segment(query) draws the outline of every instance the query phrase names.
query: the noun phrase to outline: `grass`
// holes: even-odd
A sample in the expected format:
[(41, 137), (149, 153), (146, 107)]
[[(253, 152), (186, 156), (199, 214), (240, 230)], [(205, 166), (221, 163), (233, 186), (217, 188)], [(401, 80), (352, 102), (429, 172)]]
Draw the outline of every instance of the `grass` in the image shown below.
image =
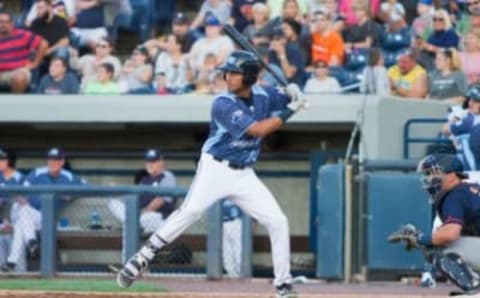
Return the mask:
[(163, 292), (167, 291), (163, 288), (154, 284), (140, 281), (135, 283), (128, 289), (123, 289), (119, 288), (114, 280), (100, 279), (25, 279), (21, 278), (17, 279), (6, 279), (0, 278), (0, 290), (22, 290), (45, 291), (58, 291), (81, 292), (87, 292), (91, 291), (94, 292)]

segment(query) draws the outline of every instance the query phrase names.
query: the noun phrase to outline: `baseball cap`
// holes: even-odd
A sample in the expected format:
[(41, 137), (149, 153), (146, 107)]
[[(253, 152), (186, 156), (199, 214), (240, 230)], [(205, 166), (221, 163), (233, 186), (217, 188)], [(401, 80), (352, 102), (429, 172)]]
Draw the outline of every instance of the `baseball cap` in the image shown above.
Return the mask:
[(211, 14), (207, 16), (205, 20), (205, 25), (208, 26), (220, 26), (221, 24), (219, 20), (213, 15)]
[(138, 52), (147, 57), (149, 57), (149, 53), (147, 48), (144, 46), (140, 46), (142, 45), (138, 46), (134, 49), (134, 52)]
[(0, 148), (0, 159), (7, 159), (8, 157), (8, 153), (2, 148)]
[(49, 149), (47, 153), (47, 159), (52, 159), (57, 160), (64, 159), (65, 157), (65, 153), (62, 149), (57, 147), (52, 147), (54, 148)]
[(176, 14), (173, 19), (173, 24), (177, 24), (184, 25), (189, 24), (189, 20), (185, 14), (181, 12), (180, 12)]
[(466, 97), (470, 100), (477, 102), (480, 102), (480, 86), (473, 86), (472, 88), (471, 86), (467, 92)]
[(159, 149), (157, 148), (151, 148), (146, 151), (145, 156), (146, 161), (156, 161), (161, 160), (163, 159), (163, 155)]

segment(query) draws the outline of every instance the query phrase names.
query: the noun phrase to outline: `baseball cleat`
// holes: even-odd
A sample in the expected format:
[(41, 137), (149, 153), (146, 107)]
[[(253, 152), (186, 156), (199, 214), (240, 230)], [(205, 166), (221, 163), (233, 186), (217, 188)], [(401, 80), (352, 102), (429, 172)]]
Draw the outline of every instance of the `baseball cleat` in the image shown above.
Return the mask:
[(134, 277), (130, 275), (123, 269), (117, 273), (117, 277), (116, 282), (117, 280), (117, 285), (122, 288), (126, 288), (130, 287), (135, 279)]
[(0, 271), (3, 272), (13, 272), (15, 269), (16, 264), (9, 262), (7, 262), (3, 264), (0, 267)]
[(278, 298), (296, 298), (298, 297), (296, 292), (293, 290), (293, 286), (292, 285), (288, 283), (285, 283), (281, 285), (276, 287), (276, 293), (275, 297)]
[(130, 287), (133, 282), (140, 277), (140, 276), (148, 267), (150, 261), (154, 258), (155, 254), (155, 250), (149, 243), (140, 249), (134, 256), (130, 258), (120, 271), (117, 274), (117, 283), (120, 287), (125, 288)]

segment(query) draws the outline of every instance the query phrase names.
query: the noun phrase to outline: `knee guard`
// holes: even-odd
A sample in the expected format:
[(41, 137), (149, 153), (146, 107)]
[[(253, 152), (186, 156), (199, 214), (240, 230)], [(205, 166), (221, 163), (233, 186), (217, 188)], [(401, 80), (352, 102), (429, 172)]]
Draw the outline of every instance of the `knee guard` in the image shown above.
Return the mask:
[(435, 258), (434, 264), (435, 268), (456, 285), (463, 290), (468, 292), (480, 287), (480, 277), (478, 273), (473, 270), (473, 268), (464, 262), (460, 256), (454, 253), (448, 253), (444, 255), (440, 255)]

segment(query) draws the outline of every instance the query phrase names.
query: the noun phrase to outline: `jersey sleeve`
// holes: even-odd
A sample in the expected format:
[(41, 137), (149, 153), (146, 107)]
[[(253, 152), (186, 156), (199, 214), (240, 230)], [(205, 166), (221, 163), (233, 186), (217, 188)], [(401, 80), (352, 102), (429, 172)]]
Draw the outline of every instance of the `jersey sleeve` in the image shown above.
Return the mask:
[(290, 102), (290, 98), (280, 87), (276, 88), (272, 87), (266, 87), (265, 90), (267, 93), (269, 99), (271, 111), (271, 115), (286, 108), (286, 105)]
[(462, 119), (451, 124), (450, 125), (450, 130), (453, 135), (457, 136), (463, 134), (469, 133), (471, 129), (473, 126), (474, 118), (472, 114), (468, 114), (468, 116), (467, 116)]
[(461, 203), (461, 198), (457, 197), (457, 195), (453, 194), (446, 198), (442, 208), (441, 217), (443, 224), (457, 224), (464, 225), (464, 215), (465, 217), (464, 209)]
[(250, 125), (252, 125), (255, 121), (252, 117), (243, 111), (232, 99), (224, 97), (218, 97), (215, 101), (213, 105), (212, 112), (212, 118), (220, 127), (220, 128), (225, 130), (229, 133), (235, 138), (239, 138), (244, 135)]
[[(165, 172), (165, 176), (162, 180), (160, 184), (161, 187), (175, 187), (176, 185), (176, 179), (174, 175), (170, 172)], [(163, 198), (166, 202), (171, 203), (173, 203), (174, 199), (173, 197), (168, 196), (164, 196)]]

